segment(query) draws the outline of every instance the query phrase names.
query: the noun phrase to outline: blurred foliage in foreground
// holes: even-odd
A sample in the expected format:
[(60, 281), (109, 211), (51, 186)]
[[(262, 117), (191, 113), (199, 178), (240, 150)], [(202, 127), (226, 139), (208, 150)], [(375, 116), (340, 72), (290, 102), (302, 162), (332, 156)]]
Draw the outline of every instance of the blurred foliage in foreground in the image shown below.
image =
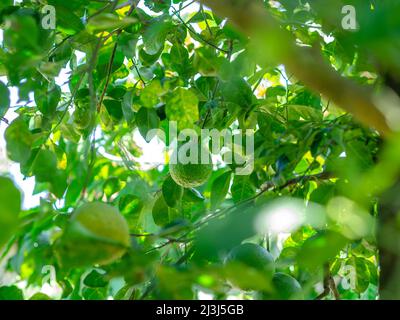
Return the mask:
[[(376, 299), (378, 295), (378, 264), (375, 230), (378, 207), (375, 188), (383, 192), (397, 172), (398, 147), (386, 152), (384, 165), (376, 166), (382, 139), (376, 131), (363, 127), (331, 102), (306, 87), (272, 59), (268, 68), (257, 65), (247, 38), (208, 9), (188, 0), (143, 1), (123, 6), (124, 1), (48, 0), (56, 9), (57, 18), (56, 31), (41, 28), (41, 8), (36, 1), (23, 1), (18, 6), (3, 0), (0, 4), (0, 21), (3, 31), (3, 42), (0, 51), (0, 74), (7, 77), (6, 84), (0, 83), (0, 115), (3, 119), (8, 159), (19, 164), (23, 176), (36, 178), (34, 194), (43, 194), (40, 206), (22, 210), (20, 193), (9, 178), (0, 177), (0, 242), (1, 250), (0, 299), (199, 299), (208, 294), (217, 300), (233, 296), (248, 299), (335, 299)], [(398, 5), (373, 1), (345, 1), (356, 5), (360, 26), (357, 32), (348, 32), (341, 27), (341, 1), (282, 1), (265, 1), (265, 7), (296, 39), (299, 46), (313, 46), (342, 75), (372, 90), (380, 90), (385, 82), (396, 83), (400, 74)], [(156, 127), (167, 132), (169, 121), (177, 121), (179, 128), (255, 129), (255, 167), (251, 176), (234, 175), (236, 164), (225, 166), (216, 163), (207, 183), (195, 188), (182, 188), (170, 178), (168, 165), (146, 166), (137, 161), (142, 152), (136, 140)], [(100, 202), (108, 205), (94, 204), (94, 216), (79, 214), (87, 204)], [(18, 105), (10, 107), (10, 87), (18, 88)], [(6, 123), (11, 110), (17, 113), (17, 119)], [(280, 44), (268, 43), (271, 48)]]

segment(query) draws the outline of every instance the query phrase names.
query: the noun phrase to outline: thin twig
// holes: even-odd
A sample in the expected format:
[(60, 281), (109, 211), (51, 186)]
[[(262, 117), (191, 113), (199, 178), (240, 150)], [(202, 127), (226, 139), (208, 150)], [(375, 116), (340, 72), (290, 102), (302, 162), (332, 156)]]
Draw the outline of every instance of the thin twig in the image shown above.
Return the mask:
[(224, 53), (229, 53), (229, 51), (218, 47), (218, 46), (211, 42), (205, 39), (194, 30), (181, 18), (176, 9), (172, 8), (176, 16), (181, 22), (188, 30), (193, 35), (199, 39), (206, 44), (214, 48), (215, 49)]
[(329, 284), (332, 292), (336, 300), (340, 300), (340, 295), (337, 289), (337, 288), (336, 284), (332, 276), (330, 274), (329, 280)]
[(110, 59), (108, 64), (106, 77), (106, 81), (98, 103), (97, 106), (97, 112), (99, 113), (107, 90), (109, 85), (110, 80), (112, 71), (112, 66), (114, 61), (117, 48), (118, 44), (118, 42), (116, 41), (113, 48)]
[[(116, 52), (118, 45), (118, 38), (122, 32), (122, 29), (120, 29), (116, 31), (116, 38), (115, 42), (109, 61), (107, 69), (106, 77), (106, 81), (102, 92), (97, 106), (97, 112), (99, 113), (107, 90), (110, 82), (112, 72), (112, 68), (115, 58)], [(131, 6), (129, 10), (126, 15), (126, 16), (130, 16), (132, 13), (137, 7), (137, 0), (133, 0), (132, 2), (131, 0)]]
[(130, 59), (138, 75), (140, 80), (143, 84), (145, 87), (146, 85), (146, 83), (142, 77), (142, 76), (137, 66), (136, 60), (135, 62), (133, 58), (132, 58)]
[(329, 264), (325, 264), (323, 268), (324, 272), (323, 287), (324, 289), (322, 293), (316, 297), (316, 300), (321, 300), (330, 294), (330, 285), (329, 281), (330, 277)]

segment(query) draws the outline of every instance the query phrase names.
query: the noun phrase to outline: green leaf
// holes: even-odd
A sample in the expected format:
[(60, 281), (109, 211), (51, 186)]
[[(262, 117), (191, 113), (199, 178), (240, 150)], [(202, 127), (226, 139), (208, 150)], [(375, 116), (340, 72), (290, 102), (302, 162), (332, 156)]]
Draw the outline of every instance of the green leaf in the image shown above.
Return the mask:
[(4, 287), (0, 287), (0, 300), (22, 300), (24, 299), (23, 295), (22, 290), (15, 286), (2, 286)]
[(28, 126), (25, 121), (21, 118), (17, 118), (9, 125), (5, 132), (5, 137), (7, 144), (7, 154), (10, 160), (24, 164), (27, 162), (30, 157), (33, 140), (32, 134), (29, 130)]
[(315, 109), (315, 108), (303, 105), (289, 105), (285, 107), (288, 108), (289, 112), (289, 118), (298, 120), (297, 119), (301, 118), (305, 120), (312, 121), (321, 121), (323, 117), (322, 112), (321, 110)]
[(305, 241), (303, 245), (299, 251), (297, 256), (297, 260), (300, 265), (311, 268), (320, 267), (325, 263), (334, 258), (346, 244), (347, 244), (348, 240), (338, 233), (331, 231), (322, 231), (313, 236)]
[(104, 106), (105, 106), (108, 113), (115, 121), (119, 121), (123, 119), (122, 101), (111, 99), (105, 99), (103, 102)]
[(153, 55), (157, 54), (164, 46), (165, 41), (168, 34), (171, 30), (173, 26), (172, 22), (171, 22), (169, 17), (162, 16), (154, 19), (146, 31), (143, 35), (143, 41), (145, 46), (145, 50), (148, 54)]
[(38, 25), (34, 17), (28, 14), (26, 15), (17, 15), (15, 14), (7, 17), (7, 26), (9, 27), (4, 30), (4, 42), (5, 46), (14, 50), (25, 50), (31, 54), (39, 50), (38, 39), (39, 41), (39, 30)]
[(198, 72), (203, 76), (209, 76), (207, 77), (217, 76), (222, 63), (223, 59), (217, 56), (214, 51), (207, 47), (202, 47), (196, 50), (193, 62), (193, 66), (196, 70)]
[(321, 110), (321, 100), (320, 96), (316, 95), (315, 95), (303, 87), (301, 90), (297, 92), (295, 98), (293, 98), (290, 102), (291, 104), (296, 105), (308, 106), (309, 107), (317, 110)]
[(226, 172), (222, 174), (222, 175), (215, 179), (212, 185), (211, 192), (211, 207), (215, 209), (220, 203), (224, 201), (229, 190), (231, 179), (231, 172)]
[(210, 20), (212, 21), (213, 19), (210, 13), (206, 12), (202, 10), (201, 10), (197, 12), (188, 20), (188, 23), (198, 23), (204, 21), (205, 19)]
[(310, 201), (321, 204), (326, 205), (329, 201), (335, 194), (335, 186), (332, 184), (321, 184), (317, 189), (312, 192), (310, 197)]
[(57, 5), (56, 7), (57, 19), (57, 29), (59, 29), (69, 35), (73, 35), (84, 29), (84, 25), (79, 17), (75, 14), (68, 8), (65, 6), (61, 5)]
[(43, 149), (39, 150), (32, 164), (32, 171), (36, 178), (37, 182), (46, 182), (50, 183), (50, 191), (59, 198), (62, 197), (67, 187), (66, 176), (64, 172), (58, 169), (57, 164), (57, 158), (55, 154), (49, 150)]
[(164, 199), (168, 206), (173, 208), (177, 206), (182, 198), (183, 194), (183, 188), (176, 183), (172, 178), (171, 176), (168, 176), (166, 180), (164, 182), (162, 187), (162, 191)]
[(202, 203), (205, 199), (203, 195), (197, 190), (193, 188), (187, 189), (185, 187), (183, 197), (183, 201), (190, 203)]
[(178, 125), (178, 129), (192, 128), (194, 123), (199, 120), (198, 100), (197, 96), (190, 90), (182, 88), (177, 88), (171, 93), (167, 96), (166, 103), (166, 110), (167, 116), (170, 121), (176, 121)]
[(353, 165), (359, 167), (359, 168), (364, 170), (371, 167), (373, 165), (373, 161), (372, 156), (368, 147), (366, 144), (360, 141), (354, 140), (356, 141), (350, 141), (346, 146), (346, 153), (348, 161)]
[(101, 273), (96, 270), (92, 270), (85, 278), (83, 282), (86, 286), (93, 288), (98, 288), (105, 287), (108, 283), (109, 282), (105, 279), (105, 275)]
[(127, 125), (131, 125), (134, 119), (134, 114), (132, 106), (133, 104), (133, 99), (134, 93), (133, 91), (129, 91), (125, 93), (125, 94), (122, 101), (122, 111), (126, 121), (129, 124)]
[(49, 296), (43, 293), (39, 292), (37, 293), (36, 293), (29, 298), (29, 300), (41, 300), (39, 301), (48, 300), (52, 300)]
[(152, 55), (148, 54), (142, 47), (139, 51), (139, 58), (143, 65), (144, 66), (151, 66), (157, 62), (164, 49), (162, 46), (159, 51), (156, 53)]
[(19, 191), (15, 186), (12, 181), (8, 178), (0, 177), (0, 226), (1, 224), (0, 233), (0, 248), (11, 237), (16, 230), (18, 225), (18, 216), (21, 209), (21, 195)]
[(250, 198), (254, 196), (255, 194), (255, 189), (251, 182), (247, 176), (237, 176), (237, 174), (234, 178), (231, 188), (232, 197), (235, 203), (238, 203), (242, 201)]
[(116, 29), (120, 29), (128, 26), (136, 22), (136, 19), (132, 17), (125, 17), (121, 19), (117, 15), (110, 13), (101, 13), (91, 18), (88, 23), (87, 26), (88, 31), (92, 33), (96, 33), (104, 31), (112, 31)]
[(143, 89), (140, 93), (140, 101), (144, 107), (150, 108), (154, 108), (159, 103), (160, 99), (159, 97), (163, 94), (164, 90), (159, 80), (154, 80)]
[(3, 117), (6, 113), (10, 105), (10, 102), (9, 91), (7, 87), (4, 83), (0, 81), (0, 117)]
[(3, 0), (0, 5), (0, 10), (9, 6), (12, 6), (14, 2), (13, 0)]
[(61, 90), (59, 86), (55, 85), (53, 86), (45, 86), (41, 87), (35, 91), (34, 95), (35, 101), (38, 107), (42, 114), (46, 116), (51, 116), (55, 114), (56, 109), (61, 97)]
[(170, 60), (171, 68), (183, 77), (187, 77), (189, 74), (191, 67), (191, 65), (189, 59), (189, 55), (188, 51), (184, 46), (176, 44), (171, 48), (170, 55)]
[(144, 3), (148, 8), (155, 12), (158, 12), (169, 9), (169, 8), (171, 5), (171, 0), (161, 0), (156, 1), (152, 0), (145, 0)]
[(360, 294), (364, 292), (368, 288), (370, 280), (370, 275), (369, 268), (367, 264), (367, 260), (363, 258), (357, 257), (352, 257), (347, 260), (346, 265), (346, 266), (350, 266), (351, 270), (349, 274), (349, 277), (353, 277), (353, 279), (350, 279), (350, 284), (353, 280), (355, 283), (355, 290)]
[(148, 142), (149, 142), (155, 137), (153, 136), (147, 136), (150, 130), (159, 128), (160, 121), (159, 118), (155, 109), (151, 109), (143, 107), (137, 112), (136, 117), (136, 123), (138, 127), (140, 133), (144, 139)]
[(35, 160), (32, 165), (32, 170), (38, 182), (48, 182), (52, 181), (54, 175), (57, 170), (57, 159), (55, 154), (49, 150), (39, 150), (38, 154), (36, 155)]
[(85, 300), (104, 300), (107, 296), (107, 292), (102, 288), (84, 288), (82, 291), (82, 296), (83, 296)]
[(160, 194), (156, 200), (153, 207), (152, 212), (152, 214), (155, 224), (159, 226), (163, 226), (167, 225), (170, 221), (169, 216), (169, 208), (162, 194)]
[(64, 194), (67, 187), (67, 176), (65, 171), (60, 170), (56, 170), (54, 173), (53, 177), (50, 182), (50, 192), (52, 192), (58, 199), (62, 198)]
[(252, 105), (254, 97), (252, 90), (250, 86), (244, 79), (240, 78), (234, 78), (226, 82), (223, 82), (221, 86), (222, 95), (225, 101), (235, 103), (239, 105), (243, 108), (248, 108)]
[(114, 194), (119, 191), (120, 187), (119, 183), (119, 179), (116, 177), (109, 177), (104, 183), (103, 187), (104, 193), (108, 199)]

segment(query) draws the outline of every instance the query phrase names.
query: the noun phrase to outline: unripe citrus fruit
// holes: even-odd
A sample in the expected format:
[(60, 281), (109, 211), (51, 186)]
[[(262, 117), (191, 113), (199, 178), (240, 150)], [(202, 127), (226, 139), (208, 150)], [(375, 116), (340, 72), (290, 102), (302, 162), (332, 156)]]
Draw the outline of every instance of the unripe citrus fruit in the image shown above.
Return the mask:
[(304, 298), (301, 286), (297, 280), (289, 275), (280, 272), (276, 272), (273, 278), (273, 284), (275, 288), (277, 295), (277, 299), (288, 300), (299, 300)]
[[(198, 149), (197, 154), (191, 162), (187, 163), (182, 163), (179, 156), (182, 146), (175, 150), (171, 159), (177, 159), (176, 163), (170, 163), (169, 167), (171, 176), (176, 183), (185, 188), (191, 188), (199, 186), (205, 183), (209, 178), (212, 172), (213, 168), (210, 152), (204, 148), (193, 146)], [(188, 150), (189, 153), (192, 149), (190, 144), (188, 145), (184, 145), (185, 150)], [(202, 154), (206, 156), (207, 161), (202, 160)]]
[[(225, 260), (225, 265), (231, 268), (239, 264), (240, 268), (236, 269), (239, 274), (228, 276), (229, 281), (235, 286), (245, 291), (256, 290), (260, 290), (263, 285), (263, 281), (269, 282), (272, 278), (275, 268), (273, 257), (266, 249), (258, 245), (250, 243), (246, 243), (233, 248)], [(243, 266), (247, 267), (249, 269), (243, 271)], [(240, 275), (240, 271), (244, 272)], [(257, 278), (254, 278), (255, 274)]]
[(119, 258), (124, 254), (130, 243), (129, 228), (126, 221), (116, 208), (106, 204), (97, 202), (83, 205), (74, 212), (62, 236), (59, 240), (56, 246), (56, 251), (62, 265), (70, 267), (93, 265), (94, 264), (107, 264), (112, 262)]
[(272, 281), (274, 290), (273, 293), (262, 293), (261, 295), (262, 299), (267, 300), (303, 300), (304, 298), (303, 292), (301, 286), (297, 280), (291, 276), (280, 272), (274, 274)]
[(238, 246), (232, 249), (226, 259), (226, 263), (233, 262), (239, 262), (247, 266), (255, 269), (259, 271), (267, 272), (271, 277), (275, 270), (274, 260), (271, 254), (264, 248), (258, 245), (251, 243), (246, 243)]
[(78, 129), (83, 130), (87, 128), (92, 124), (94, 116), (89, 107), (83, 108), (78, 107), (73, 114), (73, 119), (74, 123)]

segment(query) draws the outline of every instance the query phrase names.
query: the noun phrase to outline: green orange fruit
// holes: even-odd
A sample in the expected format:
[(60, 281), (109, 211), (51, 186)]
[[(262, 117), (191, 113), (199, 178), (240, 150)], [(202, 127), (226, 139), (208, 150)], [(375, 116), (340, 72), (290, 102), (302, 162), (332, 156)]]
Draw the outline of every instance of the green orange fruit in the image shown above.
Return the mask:
[(130, 243), (129, 227), (126, 221), (116, 208), (107, 204), (96, 202), (86, 204), (77, 209), (73, 214), (63, 234), (56, 244), (56, 252), (61, 264), (68, 267), (88, 266), (98, 264), (102, 265), (110, 263), (121, 257), (126, 251)]
[[(195, 155), (193, 161), (186, 163), (181, 162), (179, 155), (182, 151), (183, 146), (180, 146), (173, 154), (172, 159), (176, 160), (175, 163), (170, 163), (169, 167), (171, 176), (176, 183), (181, 186), (185, 188), (190, 188), (197, 187), (203, 184), (208, 180), (211, 175), (213, 168), (210, 152), (204, 148), (194, 146), (194, 148), (197, 148), (197, 155)], [(189, 145), (184, 145), (186, 150), (193, 150), (189, 142)]]
[(274, 260), (271, 254), (264, 248), (256, 244), (250, 243), (246, 243), (238, 246), (232, 249), (226, 259), (226, 263), (233, 262), (239, 262), (247, 266), (255, 269), (261, 271), (266, 271), (272, 275), (275, 269)]
[(273, 292), (263, 293), (261, 294), (261, 298), (265, 300), (303, 300), (304, 298), (303, 291), (301, 286), (297, 280), (291, 276), (284, 273), (278, 272), (274, 274), (272, 281), (273, 287)]

